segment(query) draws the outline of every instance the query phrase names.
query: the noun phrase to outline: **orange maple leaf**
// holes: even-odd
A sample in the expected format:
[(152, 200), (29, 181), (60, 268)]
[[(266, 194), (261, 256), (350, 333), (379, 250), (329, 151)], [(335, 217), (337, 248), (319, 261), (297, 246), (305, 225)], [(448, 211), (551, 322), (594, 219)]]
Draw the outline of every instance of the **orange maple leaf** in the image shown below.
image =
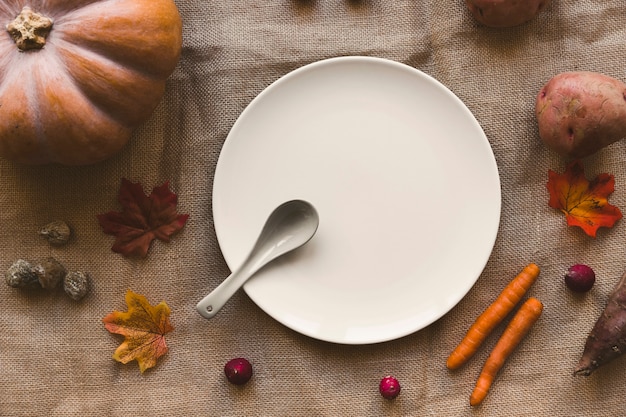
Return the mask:
[(166, 303), (162, 302), (155, 306), (151, 305), (145, 297), (128, 290), (125, 297), (128, 308), (127, 312), (114, 311), (103, 318), (104, 326), (109, 332), (125, 336), (124, 342), (118, 347), (113, 355), (113, 359), (125, 364), (133, 360), (137, 360), (141, 373), (155, 365), (158, 358), (165, 354), (168, 350), (164, 335), (174, 329), (169, 320), (170, 310)]
[(614, 176), (606, 173), (600, 174), (590, 182), (585, 178), (583, 165), (578, 159), (569, 164), (562, 175), (549, 170), (549, 178), (547, 186), (550, 195), (549, 206), (560, 210), (565, 214), (568, 225), (581, 227), (588, 236), (595, 237), (599, 227), (612, 227), (622, 216), (621, 211), (616, 207), (608, 203), (608, 197), (614, 190)]

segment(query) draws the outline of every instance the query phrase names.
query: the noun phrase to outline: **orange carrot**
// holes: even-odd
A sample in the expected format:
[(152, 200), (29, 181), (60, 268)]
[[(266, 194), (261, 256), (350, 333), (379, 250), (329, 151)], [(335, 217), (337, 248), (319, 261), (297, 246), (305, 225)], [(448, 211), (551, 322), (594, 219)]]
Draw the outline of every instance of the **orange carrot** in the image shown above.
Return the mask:
[(480, 346), (497, 325), (512, 311), (535, 281), (539, 275), (540, 269), (536, 264), (532, 263), (527, 266), (505, 287), (497, 298), (475, 321), (471, 326), (463, 339), (449, 356), (445, 365), (450, 369), (454, 369), (458, 368), (468, 361), (476, 352)]
[(470, 405), (475, 406), (480, 404), (486, 396), (497, 374), (504, 364), (507, 359), (526, 335), (542, 313), (543, 305), (539, 300), (531, 297), (523, 304), (507, 326), (485, 363), (477, 382), (473, 392), (470, 397)]

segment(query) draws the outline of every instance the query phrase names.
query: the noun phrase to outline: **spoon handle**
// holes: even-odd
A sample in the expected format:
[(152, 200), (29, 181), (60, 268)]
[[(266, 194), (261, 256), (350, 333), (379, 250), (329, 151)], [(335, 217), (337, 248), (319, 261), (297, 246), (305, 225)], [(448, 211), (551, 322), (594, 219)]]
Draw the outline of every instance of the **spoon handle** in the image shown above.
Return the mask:
[(207, 319), (214, 317), (226, 303), (248, 279), (251, 274), (249, 270), (240, 270), (234, 272), (225, 279), (212, 291), (197, 304), (196, 308), (200, 315)]

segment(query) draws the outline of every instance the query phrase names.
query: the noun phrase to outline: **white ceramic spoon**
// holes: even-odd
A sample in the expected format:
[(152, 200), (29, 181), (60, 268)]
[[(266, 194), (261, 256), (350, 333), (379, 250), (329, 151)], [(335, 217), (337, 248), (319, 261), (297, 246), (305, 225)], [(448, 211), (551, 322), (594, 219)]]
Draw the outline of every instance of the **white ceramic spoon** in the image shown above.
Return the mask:
[(253, 248), (241, 266), (228, 277), (217, 287), (197, 304), (196, 309), (203, 317), (209, 319), (215, 316), (218, 312), (245, 282), (264, 266), (279, 257), (307, 243), (313, 236), (317, 230), (319, 222), (319, 217), (317, 212), (311, 204), (302, 200), (293, 200), (282, 204), (271, 213), (264, 226)]

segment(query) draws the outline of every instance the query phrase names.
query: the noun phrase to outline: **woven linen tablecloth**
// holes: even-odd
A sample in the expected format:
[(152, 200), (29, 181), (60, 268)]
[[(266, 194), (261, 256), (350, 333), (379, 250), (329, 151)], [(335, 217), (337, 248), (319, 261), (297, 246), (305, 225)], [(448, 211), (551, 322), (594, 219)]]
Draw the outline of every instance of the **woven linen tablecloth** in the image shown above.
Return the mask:
[[(619, 359), (587, 378), (572, 376), (587, 334), (605, 304), (609, 293), (626, 268), (626, 225), (623, 221), (591, 238), (577, 228), (566, 227), (564, 215), (548, 206), (547, 170), (563, 171), (568, 161), (547, 149), (540, 141), (534, 111), (535, 95), (546, 81), (561, 71), (591, 70), (626, 81), (626, 3), (618, 0), (554, 1), (530, 23), (507, 29), (491, 29), (477, 24), (462, 1), (371, 0), (177, 1), (183, 22), (183, 53), (157, 109), (120, 153), (104, 162), (84, 167), (26, 166), (0, 159), (0, 267), (4, 271), (18, 258), (34, 260), (53, 255), (71, 269), (89, 271), (94, 285), (88, 297), (77, 303), (60, 293), (28, 292), (0, 285), (0, 416), (14, 416), (617, 416), (626, 414), (626, 359)], [(212, 214), (212, 183), (218, 156), (229, 131), (245, 107), (268, 85), (296, 68), (321, 59), (348, 55), (363, 55), (395, 60), (420, 70), (442, 82), (468, 106), (484, 130), (494, 152), (500, 175), (502, 195), (501, 223), (495, 246), (484, 271), (466, 297), (444, 317), (414, 334), (384, 343), (352, 346), (324, 342), (296, 333), (272, 319), (241, 290), (211, 322), (196, 313), (195, 304), (229, 274), (215, 235)], [(446, 370), (445, 359), (474, 319), (508, 281), (531, 261), (541, 266), (541, 277), (528, 293), (546, 304), (542, 317), (503, 368), (483, 405), (471, 409), (468, 399), (481, 368), (501, 329), (492, 336), (469, 364), (454, 373)], [(178, 196), (178, 210), (189, 215), (187, 226), (168, 243), (156, 242), (145, 259), (126, 258), (110, 250), (114, 238), (103, 233), (95, 216), (119, 208), (117, 197), (122, 177), (143, 184), (148, 190), (167, 181)], [(167, 301), (175, 330), (166, 336), (170, 351), (154, 367), (141, 375), (135, 362), (123, 366), (110, 357), (122, 339), (106, 332), (101, 319), (113, 310), (125, 311), (124, 295), (129, 288), (153, 302)], [(587, 175), (615, 174), (616, 189), (610, 203), (626, 209), (626, 142), (618, 142), (583, 160)], [(576, 296), (564, 287), (563, 272), (573, 263), (589, 263), (598, 275), (595, 287), (583, 296)], [(227, 383), (222, 370), (225, 362), (239, 355), (248, 358), (254, 366), (253, 379), (241, 388)], [(68, 246), (52, 247), (36, 233), (41, 226), (54, 219), (66, 220), (75, 232)], [(378, 394), (378, 381), (389, 373), (399, 378), (402, 393), (391, 402)]]

